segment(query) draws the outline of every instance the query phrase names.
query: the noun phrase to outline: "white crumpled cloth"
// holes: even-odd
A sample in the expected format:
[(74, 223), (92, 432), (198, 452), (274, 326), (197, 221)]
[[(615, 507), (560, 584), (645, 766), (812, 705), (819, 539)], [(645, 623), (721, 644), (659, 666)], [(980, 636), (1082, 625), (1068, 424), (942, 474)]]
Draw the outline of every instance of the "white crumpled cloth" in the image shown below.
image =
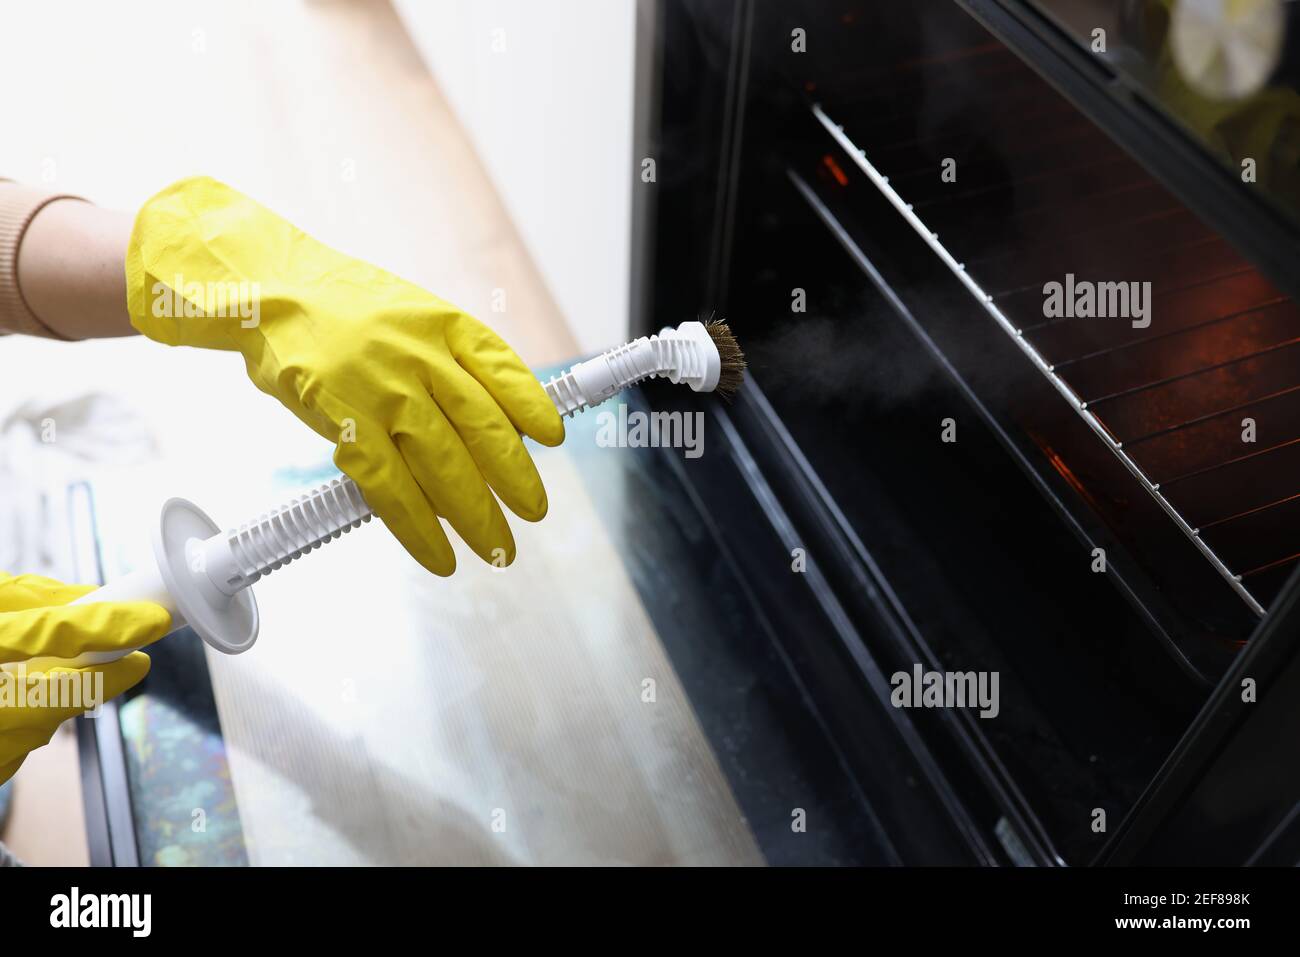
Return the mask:
[(0, 409), (0, 571), (11, 573), (37, 573), (59, 578), (73, 577), (71, 529), (69, 523), (69, 487), (78, 481), (91, 480), (102, 468), (134, 465), (156, 456), (156, 445), (146, 422), (121, 400), (98, 392), (22, 400), (18, 405)]

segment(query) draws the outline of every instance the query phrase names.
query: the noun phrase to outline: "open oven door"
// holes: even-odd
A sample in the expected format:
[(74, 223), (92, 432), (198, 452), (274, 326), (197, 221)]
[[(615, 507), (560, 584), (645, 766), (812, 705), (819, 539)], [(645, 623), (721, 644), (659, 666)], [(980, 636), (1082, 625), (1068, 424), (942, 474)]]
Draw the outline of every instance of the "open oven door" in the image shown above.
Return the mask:
[[(775, 624), (771, 636), (902, 862), (1062, 863), (1295, 862), (1300, 780), (1283, 755), (1300, 719), (1300, 673), (1288, 640), (1300, 594), (1287, 482), (1300, 471), (1270, 470), (1268, 482), (1233, 478), (1259, 463), (1247, 455), (1195, 461), (1220, 424), (1198, 401), (1261, 409), (1300, 437), (1300, 392), (1288, 374), (1298, 311), (1276, 250), (1296, 248), (1296, 232), (1272, 205), (1234, 206), (1231, 181), (1191, 143), (1153, 163), (1132, 144), (1178, 137), (1155, 112), (1135, 108), (1052, 20), (1021, 3), (791, 4), (665, 0), (640, 4), (638, 156), (655, 158), (660, 176), (636, 193), (633, 320), (642, 331), (715, 309), (725, 314), (751, 359), (752, 377), (732, 408), (704, 408), (719, 458), (680, 474)], [(1150, 346), (1139, 322), (1103, 328), (1034, 323), (1044, 276), (1056, 275), (1058, 246), (1086, 260), (1080, 278), (1151, 261), (1156, 300), (1180, 325), (1156, 328), (1176, 350)], [(890, 702), (896, 676), (913, 670), (999, 675), (1003, 703), (996, 718), (971, 709), (908, 710)], [(957, 153), (965, 203), (948, 204), (929, 134)], [(1186, 364), (1200, 350), (1221, 349), (1230, 377)], [(694, 408), (692, 399), (648, 388), (654, 408)], [(1201, 374), (1225, 391), (1181, 386)], [(1288, 462), (1293, 442), (1279, 441), (1268, 452)], [(805, 572), (791, 576), (791, 556), (806, 558)], [(1278, 516), (1252, 531), (1266, 505)], [(1025, 148), (1045, 170), (1023, 168)]]

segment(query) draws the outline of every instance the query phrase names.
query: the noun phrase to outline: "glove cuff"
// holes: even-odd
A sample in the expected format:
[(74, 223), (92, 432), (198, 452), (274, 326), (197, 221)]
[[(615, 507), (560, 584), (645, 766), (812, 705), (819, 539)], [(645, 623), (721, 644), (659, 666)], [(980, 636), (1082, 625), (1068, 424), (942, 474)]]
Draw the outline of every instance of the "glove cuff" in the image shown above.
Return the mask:
[(238, 224), (251, 200), (231, 188), (207, 177), (192, 177), (175, 182), (146, 201), (137, 214), (128, 245), (125, 263), (128, 313), (133, 327), (147, 337), (165, 344), (240, 351), (256, 338), (256, 327), (260, 321), (260, 285), (230, 268), (213, 236)]

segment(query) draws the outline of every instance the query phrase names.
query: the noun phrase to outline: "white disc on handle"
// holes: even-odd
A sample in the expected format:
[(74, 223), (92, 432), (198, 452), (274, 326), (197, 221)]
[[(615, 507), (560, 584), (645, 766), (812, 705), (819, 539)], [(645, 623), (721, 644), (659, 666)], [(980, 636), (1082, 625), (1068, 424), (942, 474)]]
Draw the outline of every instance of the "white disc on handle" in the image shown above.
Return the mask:
[(226, 654), (239, 654), (249, 649), (256, 641), (259, 629), (258, 609), (252, 590), (245, 588), (228, 597), (212, 584), (203, 565), (204, 543), (213, 536), (221, 534), (221, 529), (194, 503), (182, 498), (172, 498), (163, 504), (153, 535), (154, 552), (160, 575), (179, 613), (208, 645)]

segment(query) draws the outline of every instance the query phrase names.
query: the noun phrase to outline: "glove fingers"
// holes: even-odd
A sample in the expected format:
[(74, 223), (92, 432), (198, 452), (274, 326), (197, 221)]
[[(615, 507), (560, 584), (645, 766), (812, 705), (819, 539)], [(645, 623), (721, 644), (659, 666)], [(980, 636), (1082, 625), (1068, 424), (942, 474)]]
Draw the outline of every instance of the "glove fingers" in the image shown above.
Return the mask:
[(134, 686), (147, 676), (151, 668), (151, 659), (146, 653), (134, 652), (119, 660), (95, 667), (89, 670), (102, 672), (104, 675), (106, 699), (112, 699)]
[(460, 366), (482, 385), (503, 411), (516, 430), (547, 446), (559, 446), (564, 440), (563, 422), (550, 399), (535, 376), (507, 344), (491, 330), (470, 316), (461, 316), (448, 325), (447, 343)]
[(455, 570), (455, 556), (433, 508), (391, 439), (382, 429), (372, 423), (358, 425), (363, 430), (364, 442), (340, 442), (334, 456), (334, 463), (356, 482), (365, 500), (409, 553), (427, 569), (437, 575), (449, 577)]
[[(80, 680), (85, 680), (85, 676), (103, 675), (102, 698), (97, 699), (98, 704), (116, 698), (145, 678), (150, 671), (151, 661), (148, 655), (137, 651), (120, 659), (105, 664), (72, 669), (54, 668), (45, 673), (45, 681), (61, 675), (75, 675)], [(55, 716), (54, 726), (89, 709), (81, 707), (46, 709), (50, 715)], [(88, 690), (92, 693), (99, 692), (92, 683)]]
[[(508, 523), (473, 457), (458, 433), (432, 398), (409, 401), (404, 408), (393, 438), (412, 474), (441, 514), (480, 558), (498, 566), (511, 564), (515, 555), (515, 544)], [(520, 442), (512, 430), (513, 441)]]
[(66, 604), (93, 590), (96, 586), (66, 584), (54, 579), (32, 574), (25, 574), (17, 576), (0, 576), (0, 610), (15, 611)]
[[(134, 686), (148, 674), (151, 662), (147, 655), (136, 652), (111, 663), (79, 669), (56, 668), (47, 672), (24, 676), (12, 675), (7, 680), (26, 682), (23, 690), (14, 689), (15, 700), (44, 703), (5, 709), (0, 717), (0, 782), (15, 772), (27, 754), (47, 744), (59, 726), (65, 721), (92, 710)], [(75, 702), (75, 706), (61, 707), (51, 706), (63, 702)], [(94, 677), (102, 674), (102, 683)]]
[(0, 613), (0, 662), (17, 662), (33, 657), (73, 658), (84, 652), (117, 650), (145, 646), (164, 636), (171, 628), (171, 615), (159, 605), (149, 602), (99, 602), (80, 605), (65, 605)]
[[(149, 656), (136, 651), (117, 661), (85, 668), (54, 668), (42, 674), (26, 677), (25, 700), (29, 701), (38, 693), (45, 706), (12, 707), (0, 715), (0, 764), (0, 784), (11, 778), (32, 751), (46, 746), (64, 720), (86, 713), (135, 685), (149, 673)], [(76, 701), (78, 707), (49, 707), (49, 702)], [(56, 681), (77, 681), (77, 685), (54, 686)], [(103, 683), (96, 687), (95, 674), (103, 675)], [(39, 682), (45, 685), (44, 694), (36, 686)], [(20, 757), (3, 763), (15, 753)], [(19, 680), (15, 674), (9, 680)]]
[(19, 764), (32, 752), (48, 744), (57, 729), (66, 719), (93, 709), (89, 707), (65, 715), (67, 709), (33, 708), (22, 709), (24, 717), (31, 719), (13, 729), (6, 729), (3, 745), (5, 757), (21, 755), (17, 762)]
[(433, 382), (433, 399), (454, 428), (473, 460), (480, 474), (506, 505), (519, 516), (529, 521), (538, 521), (545, 516), (547, 509), (546, 491), (535, 465), (516, 429), (483, 386), (457, 365), (452, 364), (452, 369), (440, 369), (440, 380)]

